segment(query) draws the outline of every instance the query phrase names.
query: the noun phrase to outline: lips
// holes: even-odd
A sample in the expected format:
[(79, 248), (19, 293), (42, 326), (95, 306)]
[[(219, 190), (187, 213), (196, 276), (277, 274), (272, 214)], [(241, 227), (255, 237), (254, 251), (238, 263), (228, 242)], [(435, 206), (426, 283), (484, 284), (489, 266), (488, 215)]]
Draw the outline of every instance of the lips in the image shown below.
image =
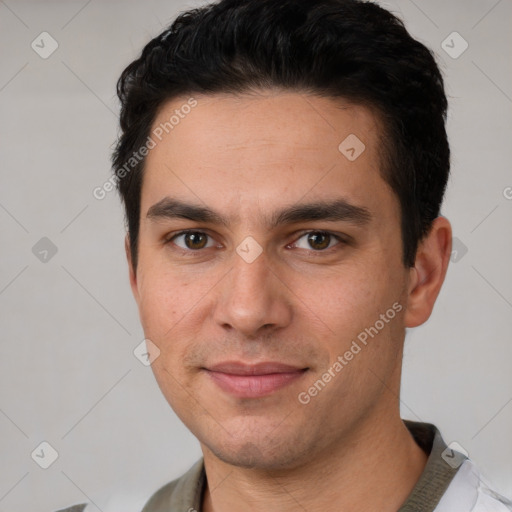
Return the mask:
[(230, 361), (213, 365), (204, 369), (208, 375), (219, 388), (228, 393), (240, 398), (257, 398), (269, 395), (301, 378), (308, 369), (276, 362), (264, 362), (252, 365), (234, 361)]

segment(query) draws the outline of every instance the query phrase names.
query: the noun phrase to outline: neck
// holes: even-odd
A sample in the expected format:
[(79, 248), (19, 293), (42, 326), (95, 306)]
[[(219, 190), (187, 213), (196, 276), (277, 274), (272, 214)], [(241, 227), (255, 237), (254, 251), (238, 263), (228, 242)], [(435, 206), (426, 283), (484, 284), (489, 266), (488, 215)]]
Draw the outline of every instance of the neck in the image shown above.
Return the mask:
[(241, 468), (225, 463), (217, 458), (203, 445), (204, 462), (208, 482), (203, 501), (203, 512), (234, 512), (242, 509), (251, 512), (290, 512), (302, 509), (310, 511), (335, 512), (350, 510), (394, 512), (402, 505), (418, 480), (426, 464), (427, 456), (416, 443), (396, 412), (395, 417), (376, 421), (374, 417), (357, 426), (351, 433), (323, 452), (293, 468), (277, 471)]

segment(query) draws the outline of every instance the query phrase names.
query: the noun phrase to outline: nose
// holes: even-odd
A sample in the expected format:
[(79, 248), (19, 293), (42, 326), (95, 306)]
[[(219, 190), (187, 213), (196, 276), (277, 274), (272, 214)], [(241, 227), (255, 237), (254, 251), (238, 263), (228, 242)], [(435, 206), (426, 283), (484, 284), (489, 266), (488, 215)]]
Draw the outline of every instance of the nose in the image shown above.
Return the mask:
[(289, 325), (292, 319), (292, 304), (289, 289), (278, 276), (275, 270), (270, 268), (264, 253), (250, 264), (235, 254), (233, 267), (224, 280), (219, 284), (218, 295), (214, 316), (215, 322), (226, 330), (237, 332), (247, 338), (256, 338)]

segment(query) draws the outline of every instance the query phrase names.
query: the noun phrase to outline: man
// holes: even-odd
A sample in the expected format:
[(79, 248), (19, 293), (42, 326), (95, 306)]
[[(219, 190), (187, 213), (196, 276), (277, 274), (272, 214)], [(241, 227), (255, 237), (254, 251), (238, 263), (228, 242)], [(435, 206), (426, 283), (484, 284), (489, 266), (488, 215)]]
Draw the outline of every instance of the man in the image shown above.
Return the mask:
[(225, 0), (181, 14), (169, 29), (151, 41), (123, 73), (118, 84), (122, 129), (112, 165), (125, 208), (128, 231), (126, 245), (132, 290), (139, 309), (154, 374), (171, 407), (199, 441), (204, 456), (186, 474), (157, 491), (146, 504), (143, 512), (325, 511), (512, 511), (512, 503), (487, 488), (470, 459), (446, 446), (434, 425), (401, 420), (399, 412), (399, 390), (405, 329), (419, 326), (429, 318), (446, 274), (451, 248), (451, 223), (439, 213), (449, 173), (449, 149), (445, 128), (447, 104), (441, 74), (430, 51), (409, 36), (399, 19), (375, 4), (351, 0)]

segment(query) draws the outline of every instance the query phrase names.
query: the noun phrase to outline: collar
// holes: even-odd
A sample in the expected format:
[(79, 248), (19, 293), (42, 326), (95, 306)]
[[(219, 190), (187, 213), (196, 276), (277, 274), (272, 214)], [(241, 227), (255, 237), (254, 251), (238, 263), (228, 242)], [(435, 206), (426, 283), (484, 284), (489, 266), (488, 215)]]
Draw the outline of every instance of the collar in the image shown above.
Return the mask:
[(462, 463), (466, 460), (465, 456), (448, 448), (439, 431), (434, 425), (427, 423), (415, 422), (404, 420), (406, 426), (418, 445), (427, 453), (428, 459), (425, 467), (418, 481), (405, 502), (400, 508), (398, 512), (416, 512), (420, 510), (424, 512), (433, 512), (453, 479)]

